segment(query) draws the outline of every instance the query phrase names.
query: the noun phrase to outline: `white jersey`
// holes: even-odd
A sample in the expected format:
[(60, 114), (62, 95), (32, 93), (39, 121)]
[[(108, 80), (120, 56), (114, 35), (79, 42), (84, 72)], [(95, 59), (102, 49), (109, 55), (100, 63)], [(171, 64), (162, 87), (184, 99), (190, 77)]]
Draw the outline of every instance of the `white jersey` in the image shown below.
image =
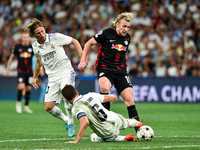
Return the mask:
[(101, 95), (97, 93), (90, 92), (90, 93), (83, 95), (84, 96), (81, 95), (75, 99), (74, 103), (73, 104), (72, 113), (79, 119), (83, 116), (87, 116), (87, 117), (89, 121), (89, 125), (90, 127), (93, 131), (95, 133), (100, 137), (104, 138), (105, 139), (115, 139), (119, 134), (119, 130), (122, 129), (126, 128), (128, 126), (127, 123), (126, 119), (122, 116), (111, 111), (109, 111), (105, 108), (103, 106), (101, 103), (102, 103), (104, 99), (104, 95)]
[(46, 39), (44, 43), (45, 44), (39, 44), (37, 41), (32, 44), (33, 49), (36, 59), (41, 59), (47, 75), (48, 75), (49, 80), (54, 81), (55, 81), (65, 76), (74, 70), (71, 65), (71, 63), (66, 54), (63, 47), (64, 45), (68, 45), (71, 43), (72, 39), (73, 38), (59, 33), (54, 33), (56, 34), (46, 34)]

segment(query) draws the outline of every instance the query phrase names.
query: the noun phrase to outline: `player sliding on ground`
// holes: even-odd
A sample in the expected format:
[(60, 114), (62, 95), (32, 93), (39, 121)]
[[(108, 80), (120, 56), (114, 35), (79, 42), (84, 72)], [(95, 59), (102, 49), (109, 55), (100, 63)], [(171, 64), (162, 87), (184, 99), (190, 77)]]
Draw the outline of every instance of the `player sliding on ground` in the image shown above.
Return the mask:
[(73, 104), (72, 111), (72, 112), (78, 119), (80, 123), (77, 137), (75, 141), (69, 141), (65, 143), (76, 143), (80, 142), (86, 131), (88, 126), (92, 129), (94, 133), (90, 135), (90, 140), (93, 142), (124, 141), (135, 141), (134, 135), (130, 134), (126, 136), (119, 136), (120, 130), (122, 130), (128, 128), (139, 127), (143, 126), (143, 123), (138, 121), (135, 119), (127, 119), (122, 116), (122, 115), (109, 111), (106, 108), (105, 109), (101, 103), (106, 102), (115, 102), (118, 98), (114, 95), (102, 95), (97, 93), (91, 92), (87, 94), (83, 95), (79, 95), (78, 91), (72, 86), (70, 85), (66, 85), (62, 90), (62, 94), (64, 99), (72, 104)]

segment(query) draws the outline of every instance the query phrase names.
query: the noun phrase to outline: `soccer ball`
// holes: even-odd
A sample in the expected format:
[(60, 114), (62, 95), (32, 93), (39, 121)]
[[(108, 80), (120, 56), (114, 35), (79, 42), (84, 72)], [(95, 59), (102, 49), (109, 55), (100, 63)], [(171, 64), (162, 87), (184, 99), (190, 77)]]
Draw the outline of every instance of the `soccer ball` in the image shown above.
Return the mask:
[(154, 136), (154, 132), (152, 128), (150, 126), (144, 125), (138, 129), (137, 132), (137, 138), (141, 141), (151, 141), (152, 140)]

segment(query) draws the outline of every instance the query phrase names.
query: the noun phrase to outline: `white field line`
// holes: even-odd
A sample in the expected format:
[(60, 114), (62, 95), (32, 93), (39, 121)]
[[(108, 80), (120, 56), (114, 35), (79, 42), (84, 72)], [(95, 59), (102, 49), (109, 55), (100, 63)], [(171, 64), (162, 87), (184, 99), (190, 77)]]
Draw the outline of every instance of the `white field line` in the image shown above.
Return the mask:
[[(7, 142), (16, 142), (31, 141), (49, 141), (64, 140), (73, 140), (77, 139), (74, 137), (72, 138), (59, 138), (51, 139), (47, 138), (35, 139), (23, 139), (9, 140), (1, 140), (0, 143)], [(172, 136), (165, 136), (170, 138), (183, 137), (191, 138), (194, 137), (200, 137), (200, 135), (194, 136), (181, 136), (176, 135)], [(164, 136), (153, 136), (156, 138), (161, 138)], [(86, 137), (81, 138), (84, 139), (89, 139), (89, 136), (88, 138)]]
[[(24, 139), (10, 140), (4, 140), (0, 141), (0, 143), (7, 142), (17, 142), (30, 141), (51, 141), (56, 140), (54, 141), (59, 140), (68, 140), (72, 139), (75, 140), (75, 138), (57, 138), (53, 139), (43, 138), (41, 139)], [(90, 139), (88, 138), (81, 138), (84, 139)]]
[[(150, 146), (144, 147), (134, 147), (134, 149), (161, 149), (176, 148), (189, 148), (196, 147), (200, 148), (200, 145), (174, 145), (172, 146), (159, 146), (161, 147), (154, 146), (148, 147)], [(74, 140), (77, 138), (73, 137), (75, 138), (60, 138), (50, 139), (46, 138), (36, 139), (25, 139), (9, 140), (4, 140), (0, 141), (0, 143), (9, 142), (16, 142), (31, 141), (49, 141), (64, 140)], [(200, 137), (200, 136), (180, 136), (174, 135), (176, 136), (166, 136), (169, 137), (189, 137), (187, 138), (196, 137)], [(107, 148), (110, 149), (124, 149), (122, 148), (115, 148), (111, 147), (113, 148)], [(164, 137), (162, 136), (154, 136), (160, 138), (160, 137)], [(81, 138), (84, 139), (90, 139), (88, 138)], [(49, 149), (44, 149), (47, 150)]]

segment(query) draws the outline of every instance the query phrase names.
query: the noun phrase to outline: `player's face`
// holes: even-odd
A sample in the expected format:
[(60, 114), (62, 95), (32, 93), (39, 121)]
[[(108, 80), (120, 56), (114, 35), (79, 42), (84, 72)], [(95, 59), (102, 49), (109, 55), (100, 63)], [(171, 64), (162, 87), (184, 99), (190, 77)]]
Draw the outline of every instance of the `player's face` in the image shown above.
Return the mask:
[(44, 43), (46, 39), (46, 32), (44, 28), (45, 27), (39, 27), (34, 30), (34, 35), (36, 38), (38, 42), (38, 43), (43, 44), (44, 44)]
[(130, 22), (128, 22), (123, 19), (121, 20), (120, 21), (116, 23), (116, 30), (118, 34), (118, 35), (122, 36), (126, 36), (126, 34), (127, 34), (130, 27)]
[(30, 35), (27, 33), (23, 33), (21, 38), (22, 40), (22, 45), (25, 45), (26, 46), (30, 44)]

